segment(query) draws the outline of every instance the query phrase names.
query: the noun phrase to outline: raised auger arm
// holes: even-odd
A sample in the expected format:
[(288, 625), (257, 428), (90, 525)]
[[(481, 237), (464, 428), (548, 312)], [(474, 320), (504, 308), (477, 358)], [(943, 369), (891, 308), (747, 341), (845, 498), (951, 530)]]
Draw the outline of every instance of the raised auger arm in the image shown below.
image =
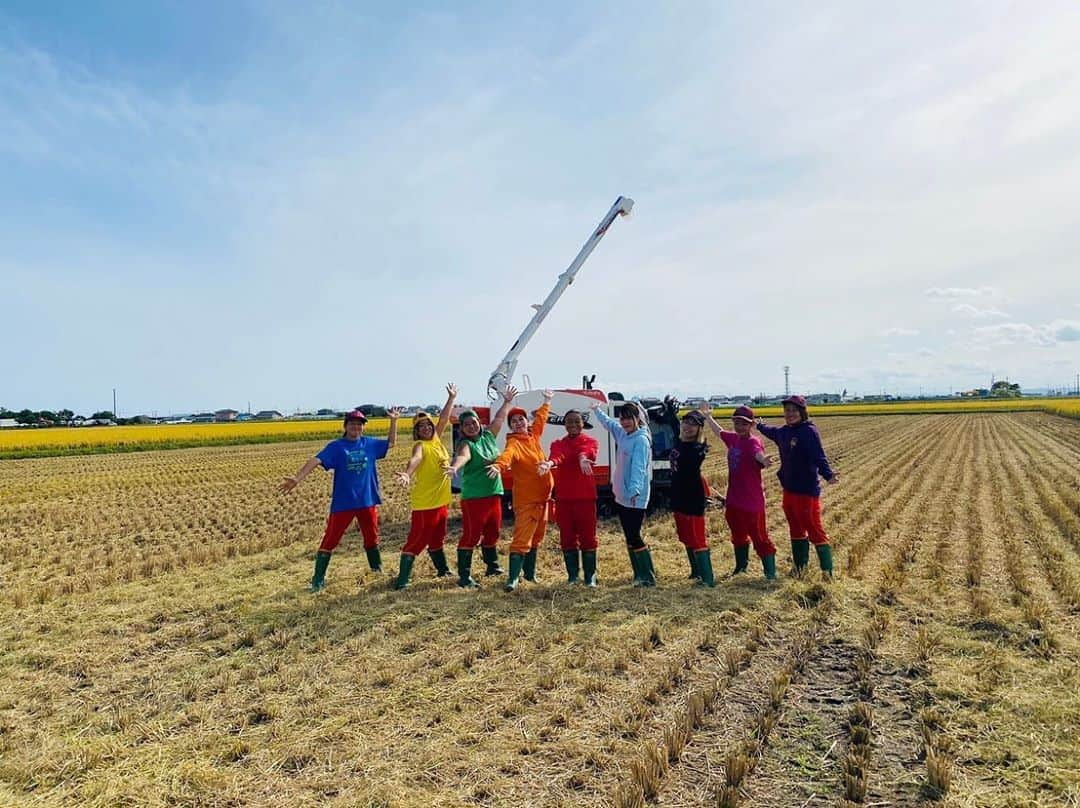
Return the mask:
[(569, 266), (559, 277), (557, 283), (542, 304), (534, 304), (535, 314), (491, 375), (488, 382), (488, 396), (493, 399), (500, 397), (510, 383), (517, 364), (518, 358), (538, 328), (568, 286), (572, 284), (578, 271), (617, 217), (628, 215), (631, 211), (634, 204), (633, 200), (627, 197), (619, 196)]

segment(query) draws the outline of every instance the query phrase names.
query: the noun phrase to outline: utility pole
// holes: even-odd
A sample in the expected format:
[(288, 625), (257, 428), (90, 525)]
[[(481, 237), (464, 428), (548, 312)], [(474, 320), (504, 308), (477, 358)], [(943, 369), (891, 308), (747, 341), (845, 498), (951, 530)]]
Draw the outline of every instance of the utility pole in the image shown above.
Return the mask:
[(790, 397), (790, 386), (789, 382), (790, 372), (790, 366), (788, 365), (783, 366), (784, 376), (784, 391), (785, 397)]
[(113, 406), (112, 410), (114, 418), (118, 417), (117, 409), (116, 394), (116, 388), (112, 389), (113, 402)]

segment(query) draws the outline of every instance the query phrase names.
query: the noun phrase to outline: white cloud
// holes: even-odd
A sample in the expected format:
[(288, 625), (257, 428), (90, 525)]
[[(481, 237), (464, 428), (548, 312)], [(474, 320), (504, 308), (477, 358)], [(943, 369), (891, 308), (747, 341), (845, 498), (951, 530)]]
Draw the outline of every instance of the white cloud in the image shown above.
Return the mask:
[(902, 337), (915, 336), (919, 335), (919, 331), (920, 330), (902, 327), (890, 327), (879, 332), (879, 336), (886, 337), (891, 337), (898, 336)]
[(1008, 317), (1009, 315), (995, 308), (990, 308), (982, 309), (967, 303), (959, 303), (952, 306), (951, 312), (979, 319), (994, 317)]
[(932, 287), (925, 290), (924, 294), (929, 297), (951, 299), (968, 297), (995, 296), (998, 294), (998, 290), (992, 287), (983, 286), (978, 288), (960, 287), (950, 287), (946, 288)]
[(975, 342), (985, 346), (1028, 345), (1043, 347), (1053, 346), (1057, 341), (1055, 334), (1049, 326), (1034, 326), (1024, 323), (1005, 323), (997, 325), (977, 327), (973, 330), (972, 335)]

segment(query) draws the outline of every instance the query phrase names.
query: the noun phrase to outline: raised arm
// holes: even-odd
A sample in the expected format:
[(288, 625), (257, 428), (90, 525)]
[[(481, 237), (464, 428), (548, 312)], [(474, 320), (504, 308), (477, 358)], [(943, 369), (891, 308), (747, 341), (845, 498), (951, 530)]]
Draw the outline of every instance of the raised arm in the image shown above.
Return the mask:
[(507, 387), (503, 394), (503, 402), (490, 423), (489, 430), (493, 435), (497, 436), (505, 423), (506, 418), (509, 411), (512, 407), (512, 402), (518, 391), (513, 385)]
[(537, 411), (530, 426), (530, 432), (534, 437), (539, 438), (543, 433), (547, 423), (547, 419), (550, 411), (550, 403), (554, 395), (553, 391), (549, 389), (545, 389), (542, 394), (543, 396), (543, 402), (541, 406)]
[(398, 428), (398, 421), (402, 411), (398, 408), (391, 408), (388, 412), (388, 416), (390, 420), (389, 434), (387, 440), (388, 444), (388, 448), (393, 448), (396, 444)]
[(603, 411), (601, 403), (597, 401), (593, 401), (590, 405), (590, 409), (596, 416), (601, 425), (610, 432), (616, 435), (623, 430), (618, 420), (612, 418)]
[(287, 493), (291, 491), (315, 468), (322, 464), (318, 457), (312, 457), (305, 462), (295, 475), (284, 478), (283, 482), (280, 484), (279, 489), (282, 493)]
[(711, 408), (704, 405), (700, 405), (697, 411), (705, 417), (706, 422), (710, 429), (716, 437), (722, 437), (722, 435), (725, 431), (718, 421), (714, 418)]
[(663, 421), (672, 428), (676, 440), (678, 440), (681, 425), (678, 413), (678, 403), (674, 396), (669, 395), (664, 397), (663, 406)]
[(760, 419), (758, 419), (755, 424), (756, 427), (760, 434), (773, 441), (774, 442), (778, 442), (781, 428), (770, 426)]
[(435, 428), (434, 436), (440, 439), (450, 421), (450, 417), (454, 402), (458, 393), (458, 387), (453, 383), (449, 383), (446, 387), (448, 396), (440, 415)]

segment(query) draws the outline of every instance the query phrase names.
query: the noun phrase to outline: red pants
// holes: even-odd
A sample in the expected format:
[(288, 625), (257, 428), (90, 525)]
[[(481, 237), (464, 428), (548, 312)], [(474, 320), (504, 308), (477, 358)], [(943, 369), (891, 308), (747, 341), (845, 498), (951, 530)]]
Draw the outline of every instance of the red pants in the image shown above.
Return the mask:
[(594, 552), (597, 548), (597, 512), (595, 500), (586, 499), (584, 500), (559, 500), (555, 509), (555, 519), (560, 535), (560, 546), (563, 551), (581, 550)]
[(820, 512), (820, 499), (814, 496), (792, 493), (784, 490), (783, 495), (783, 510), (789, 524), (791, 539), (808, 539), (815, 545), (829, 545), (829, 539), (822, 526)]
[(543, 540), (547, 525), (548, 503), (544, 502), (514, 503), (514, 525), (510, 547), (510, 553), (524, 554), (539, 546)]
[(725, 507), (725, 517), (731, 531), (731, 540), (734, 547), (741, 547), (753, 543), (755, 553), (760, 557), (775, 555), (776, 549), (768, 536), (765, 511), (755, 512), (729, 506)]
[(372, 507), (334, 512), (329, 515), (321, 545), (319, 549), (326, 552), (332, 552), (338, 545), (346, 530), (355, 518), (363, 537), (365, 549), (371, 549), (379, 545), (378, 524), (378, 509), (376, 505)]
[(689, 550), (695, 551), (708, 549), (705, 520), (705, 516), (697, 516), (673, 512), (678, 538)]
[(424, 550), (437, 551), (443, 548), (447, 530), (448, 505), (432, 509), (420, 510), (413, 510), (411, 514), (411, 523), (409, 532), (401, 554), (416, 556)]
[(459, 549), (474, 549), (478, 543), (485, 547), (496, 547), (499, 539), (502, 519), (502, 495), (493, 495), (486, 497), (464, 500), (460, 501), (462, 516), (462, 536), (458, 544)]

